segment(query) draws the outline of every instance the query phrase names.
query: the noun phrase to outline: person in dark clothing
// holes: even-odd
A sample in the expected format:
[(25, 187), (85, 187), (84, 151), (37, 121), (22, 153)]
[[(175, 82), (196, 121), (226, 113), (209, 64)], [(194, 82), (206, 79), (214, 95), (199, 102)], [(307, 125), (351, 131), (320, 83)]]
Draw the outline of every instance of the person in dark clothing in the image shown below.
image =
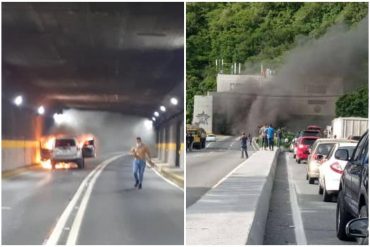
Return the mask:
[(190, 151), (192, 151), (193, 147), (194, 138), (192, 134), (190, 132)]
[(279, 149), (281, 145), (282, 135), (282, 130), (279, 128), (276, 133), (277, 139), (277, 145)]
[(244, 152), (247, 159), (248, 158), (247, 147), (247, 143), (248, 139), (245, 133), (242, 133), (242, 135), (240, 139), (241, 143), (241, 158), (244, 158)]
[(186, 137), (186, 150), (189, 151), (190, 151), (191, 137), (189, 132), (187, 132)]

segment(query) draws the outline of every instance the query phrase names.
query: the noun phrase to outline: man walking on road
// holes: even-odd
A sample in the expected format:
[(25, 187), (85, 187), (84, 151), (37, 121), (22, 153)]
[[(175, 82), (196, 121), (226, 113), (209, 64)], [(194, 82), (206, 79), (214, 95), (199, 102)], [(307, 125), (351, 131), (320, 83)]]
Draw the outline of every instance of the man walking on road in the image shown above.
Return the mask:
[(248, 158), (247, 147), (247, 143), (248, 139), (245, 133), (242, 133), (242, 137), (240, 138), (241, 144), (241, 158), (244, 158), (244, 152), (247, 159)]
[(268, 146), (271, 152), (272, 150), (273, 152), (274, 144), (274, 128), (273, 130), (272, 125), (271, 123), (267, 129), (266, 128), (266, 133), (268, 142)]
[(141, 137), (137, 137), (136, 140), (137, 141), (136, 146), (131, 149), (131, 153), (134, 157), (135, 158), (133, 162), (133, 172), (135, 180), (135, 188), (141, 189), (142, 187), (143, 178), (146, 164), (146, 157), (148, 157), (149, 161), (149, 162), (152, 166), (152, 163), (149, 148), (143, 143), (142, 142)]

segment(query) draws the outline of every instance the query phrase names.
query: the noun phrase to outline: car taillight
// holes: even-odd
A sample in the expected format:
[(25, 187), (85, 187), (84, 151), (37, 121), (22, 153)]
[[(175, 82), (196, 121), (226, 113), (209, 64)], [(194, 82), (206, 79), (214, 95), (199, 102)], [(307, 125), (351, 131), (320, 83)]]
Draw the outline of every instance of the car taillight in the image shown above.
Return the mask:
[(341, 174), (343, 173), (343, 169), (342, 168), (338, 162), (336, 162), (331, 165), (330, 166), (331, 169), (335, 172)]

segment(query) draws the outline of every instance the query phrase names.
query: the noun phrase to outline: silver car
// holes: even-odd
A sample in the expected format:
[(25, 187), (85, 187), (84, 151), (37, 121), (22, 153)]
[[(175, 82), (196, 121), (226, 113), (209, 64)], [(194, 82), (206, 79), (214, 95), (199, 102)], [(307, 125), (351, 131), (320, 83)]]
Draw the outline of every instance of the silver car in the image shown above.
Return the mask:
[(326, 157), (334, 146), (334, 144), (340, 142), (345, 140), (338, 139), (333, 139), (321, 138), (317, 140), (316, 140), (311, 149), (308, 157), (307, 164), (307, 168), (306, 179), (308, 180), (309, 184), (314, 184), (315, 180), (318, 180), (319, 176), (319, 166), (325, 161)]

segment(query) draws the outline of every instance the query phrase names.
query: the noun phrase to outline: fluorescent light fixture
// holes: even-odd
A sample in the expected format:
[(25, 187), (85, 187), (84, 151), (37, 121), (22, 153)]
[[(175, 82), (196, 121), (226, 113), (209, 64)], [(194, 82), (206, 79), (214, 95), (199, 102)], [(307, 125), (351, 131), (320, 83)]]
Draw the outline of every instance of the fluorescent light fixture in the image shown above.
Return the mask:
[(160, 109), (162, 112), (166, 112), (166, 110), (165, 106), (160, 106)]
[(176, 105), (178, 104), (178, 102), (177, 98), (173, 97), (170, 99), (171, 104)]
[(19, 96), (15, 97), (14, 102), (15, 105), (20, 106), (23, 102), (23, 98), (20, 94)]
[(45, 112), (45, 108), (42, 106), (39, 107), (37, 112), (39, 113), (37, 114), (43, 115)]
[(154, 113), (154, 116), (159, 117), (159, 114), (156, 110)]

